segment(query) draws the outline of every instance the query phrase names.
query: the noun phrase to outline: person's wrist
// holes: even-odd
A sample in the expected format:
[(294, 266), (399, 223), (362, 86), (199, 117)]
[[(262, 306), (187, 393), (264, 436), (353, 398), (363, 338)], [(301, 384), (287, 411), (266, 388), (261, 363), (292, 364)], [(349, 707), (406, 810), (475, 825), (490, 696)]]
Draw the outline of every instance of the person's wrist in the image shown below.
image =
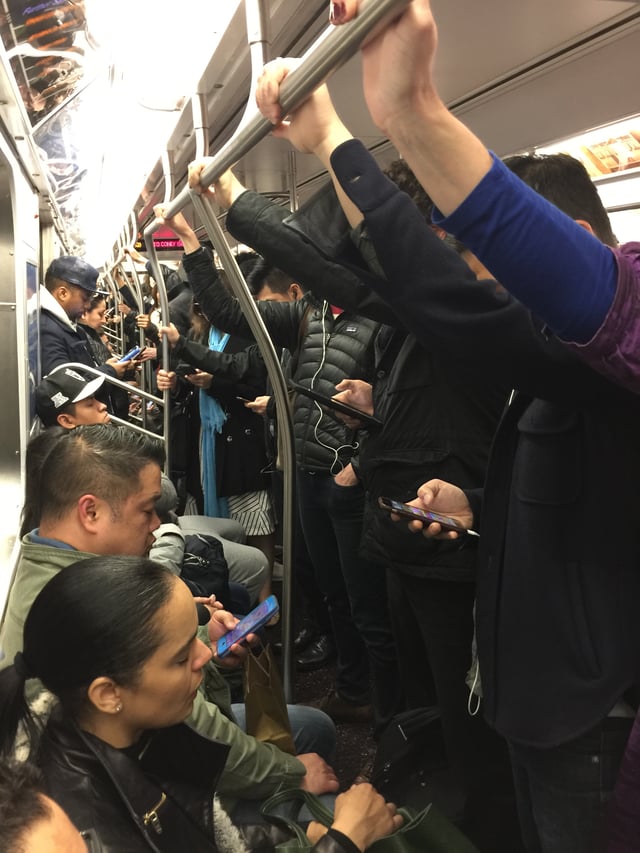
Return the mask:
[(331, 155), (335, 149), (345, 142), (353, 139), (352, 133), (340, 122), (337, 122), (330, 130), (328, 134), (314, 147), (313, 152), (323, 163), (328, 164)]
[(365, 850), (369, 843), (369, 834), (364, 827), (353, 824), (347, 820), (339, 819), (332, 823), (331, 828), (339, 832), (349, 838), (354, 845), (361, 851)]
[(392, 141), (398, 146), (404, 143), (410, 145), (416, 142), (423, 143), (440, 121), (447, 123), (451, 115), (435, 90), (431, 90), (427, 92), (421, 92), (415, 95), (415, 104), (410, 107), (398, 107), (394, 112), (387, 116), (385, 120), (378, 125), (380, 130)]

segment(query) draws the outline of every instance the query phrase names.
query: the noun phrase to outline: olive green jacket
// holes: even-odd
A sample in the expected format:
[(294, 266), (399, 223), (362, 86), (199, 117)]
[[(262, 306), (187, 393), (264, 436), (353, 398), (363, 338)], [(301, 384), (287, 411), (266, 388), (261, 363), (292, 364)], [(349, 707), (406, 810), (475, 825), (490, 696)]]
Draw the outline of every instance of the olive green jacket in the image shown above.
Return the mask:
[[(190, 717), (185, 722), (205, 737), (223, 742), (231, 747), (217, 791), (221, 797), (260, 799), (270, 795), (281, 787), (297, 787), (306, 771), (301, 762), (272, 745), (259, 742), (239, 728), (233, 720), (226, 682), (215, 665), (211, 662), (205, 669), (205, 676)], [(45, 584), (63, 568), (75, 562), (95, 555), (53, 546), (31, 542), (28, 533), (22, 541), (15, 577), (10, 593), (5, 619), (0, 632), (0, 649), (5, 653), (0, 662), (0, 669), (12, 664), (16, 652), (22, 650), (24, 622), (33, 601)], [(33, 690), (29, 691), (30, 700), (37, 693), (36, 682)]]

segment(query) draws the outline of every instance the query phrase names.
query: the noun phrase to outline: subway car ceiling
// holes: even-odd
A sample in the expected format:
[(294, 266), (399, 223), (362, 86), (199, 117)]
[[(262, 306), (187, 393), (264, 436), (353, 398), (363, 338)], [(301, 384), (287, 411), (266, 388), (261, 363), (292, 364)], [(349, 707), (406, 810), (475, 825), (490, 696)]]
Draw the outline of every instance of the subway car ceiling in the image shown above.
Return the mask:
[[(244, 2), (211, 3), (183, 0), (178, 18), (173, 4), (161, 2), (146, 10), (146, 4), (50, 1), (28, 5), (21, 0), (1, 0), (5, 12), (0, 90), (0, 115), (5, 133), (40, 197), (40, 216), (55, 227), (68, 251), (85, 251), (91, 261), (101, 265), (112, 253), (115, 240), (133, 208), (142, 227), (152, 218), (152, 207), (166, 196), (161, 152), (171, 150), (175, 191), (184, 184), (187, 163), (196, 154), (190, 96), (197, 91), (205, 96), (209, 150), (215, 153), (232, 135), (245, 109), (250, 90), (251, 66)], [(433, 1), (440, 32), (438, 75), (442, 94), (455, 111), (500, 155), (537, 147), (638, 113), (635, 67), (640, 50), (640, 3), (615, 0), (536, 0), (463, 2)], [(312, 155), (291, 155), (287, 143), (267, 137), (236, 165), (245, 184), (265, 193), (287, 193), (294, 180), (301, 201), (313, 191), (320, 172)], [(327, 0), (271, 0), (263, 5), (268, 56), (301, 55), (327, 27)], [(395, 155), (369, 119), (361, 94), (359, 61), (357, 56), (334, 74), (329, 87), (349, 128), (386, 162)], [(56, 46), (45, 33), (47, 15), (61, 21), (67, 40)], [(128, 39), (118, 52), (108, 39), (121, 40), (124, 26)], [(45, 89), (38, 67), (49, 62)], [(84, 129), (75, 142), (72, 135), (74, 124)], [(55, 79), (55, 62), (66, 64)]]

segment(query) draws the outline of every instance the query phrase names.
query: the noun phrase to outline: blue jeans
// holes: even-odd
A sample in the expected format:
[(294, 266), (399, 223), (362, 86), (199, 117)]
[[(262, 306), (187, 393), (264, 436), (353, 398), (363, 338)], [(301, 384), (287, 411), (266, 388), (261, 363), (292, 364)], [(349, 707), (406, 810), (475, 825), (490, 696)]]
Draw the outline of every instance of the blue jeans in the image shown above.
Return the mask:
[[(322, 757), (327, 763), (331, 764), (335, 756), (336, 744), (336, 726), (328, 715), (317, 709), (302, 705), (287, 705), (288, 713), (297, 754), (316, 753)], [(237, 725), (246, 732), (246, 718), (245, 707), (243, 703), (231, 705), (233, 715)]]
[(535, 748), (509, 743), (522, 835), (527, 853), (600, 853), (606, 849), (605, 834), (605, 821), (607, 805), (612, 795), (618, 771), (632, 724), (632, 719), (608, 717), (579, 738), (549, 749)]
[(360, 484), (347, 487), (336, 484), (330, 473), (299, 471), (297, 477), (300, 520), (311, 559), (315, 569), (318, 586), (326, 598), (337, 648), (336, 689), (341, 698), (354, 704), (366, 704), (369, 700), (369, 671), (371, 675), (376, 730), (380, 732), (399, 709), (400, 693), (397, 656), (391, 629), (387, 598), (385, 567), (360, 558), (359, 550), (362, 533), (365, 494)]
[[(333, 760), (336, 747), (336, 730), (333, 721), (323, 712), (311, 707), (300, 705), (287, 705), (288, 712), (297, 754), (318, 753), (329, 765)], [(232, 811), (232, 820), (238, 825), (264, 822), (260, 812), (263, 800), (246, 799), (238, 801)], [(245, 704), (232, 704), (232, 710), (235, 720), (240, 728), (246, 730)], [(278, 808), (278, 813), (287, 818), (296, 819), (295, 807), (285, 805)], [(326, 794), (321, 796), (324, 805), (333, 811), (336, 794)], [(303, 808), (297, 818), (298, 822), (304, 824), (313, 819), (309, 812)]]

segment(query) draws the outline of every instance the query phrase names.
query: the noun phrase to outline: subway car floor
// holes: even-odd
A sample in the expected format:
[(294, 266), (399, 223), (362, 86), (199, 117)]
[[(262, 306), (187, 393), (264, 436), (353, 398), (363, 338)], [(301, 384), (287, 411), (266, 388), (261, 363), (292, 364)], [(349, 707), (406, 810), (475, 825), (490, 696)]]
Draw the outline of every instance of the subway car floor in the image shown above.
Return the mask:
[[(375, 751), (371, 724), (336, 723), (337, 743), (336, 755), (333, 766), (340, 781), (340, 790), (346, 790), (371, 759)], [(308, 704), (325, 696), (334, 685), (335, 665), (331, 663), (326, 666), (312, 672), (297, 672), (295, 682), (295, 703)], [(267, 640), (272, 644), (280, 639), (279, 625), (267, 630)], [(281, 584), (278, 579), (274, 577), (274, 594), (279, 595)]]

